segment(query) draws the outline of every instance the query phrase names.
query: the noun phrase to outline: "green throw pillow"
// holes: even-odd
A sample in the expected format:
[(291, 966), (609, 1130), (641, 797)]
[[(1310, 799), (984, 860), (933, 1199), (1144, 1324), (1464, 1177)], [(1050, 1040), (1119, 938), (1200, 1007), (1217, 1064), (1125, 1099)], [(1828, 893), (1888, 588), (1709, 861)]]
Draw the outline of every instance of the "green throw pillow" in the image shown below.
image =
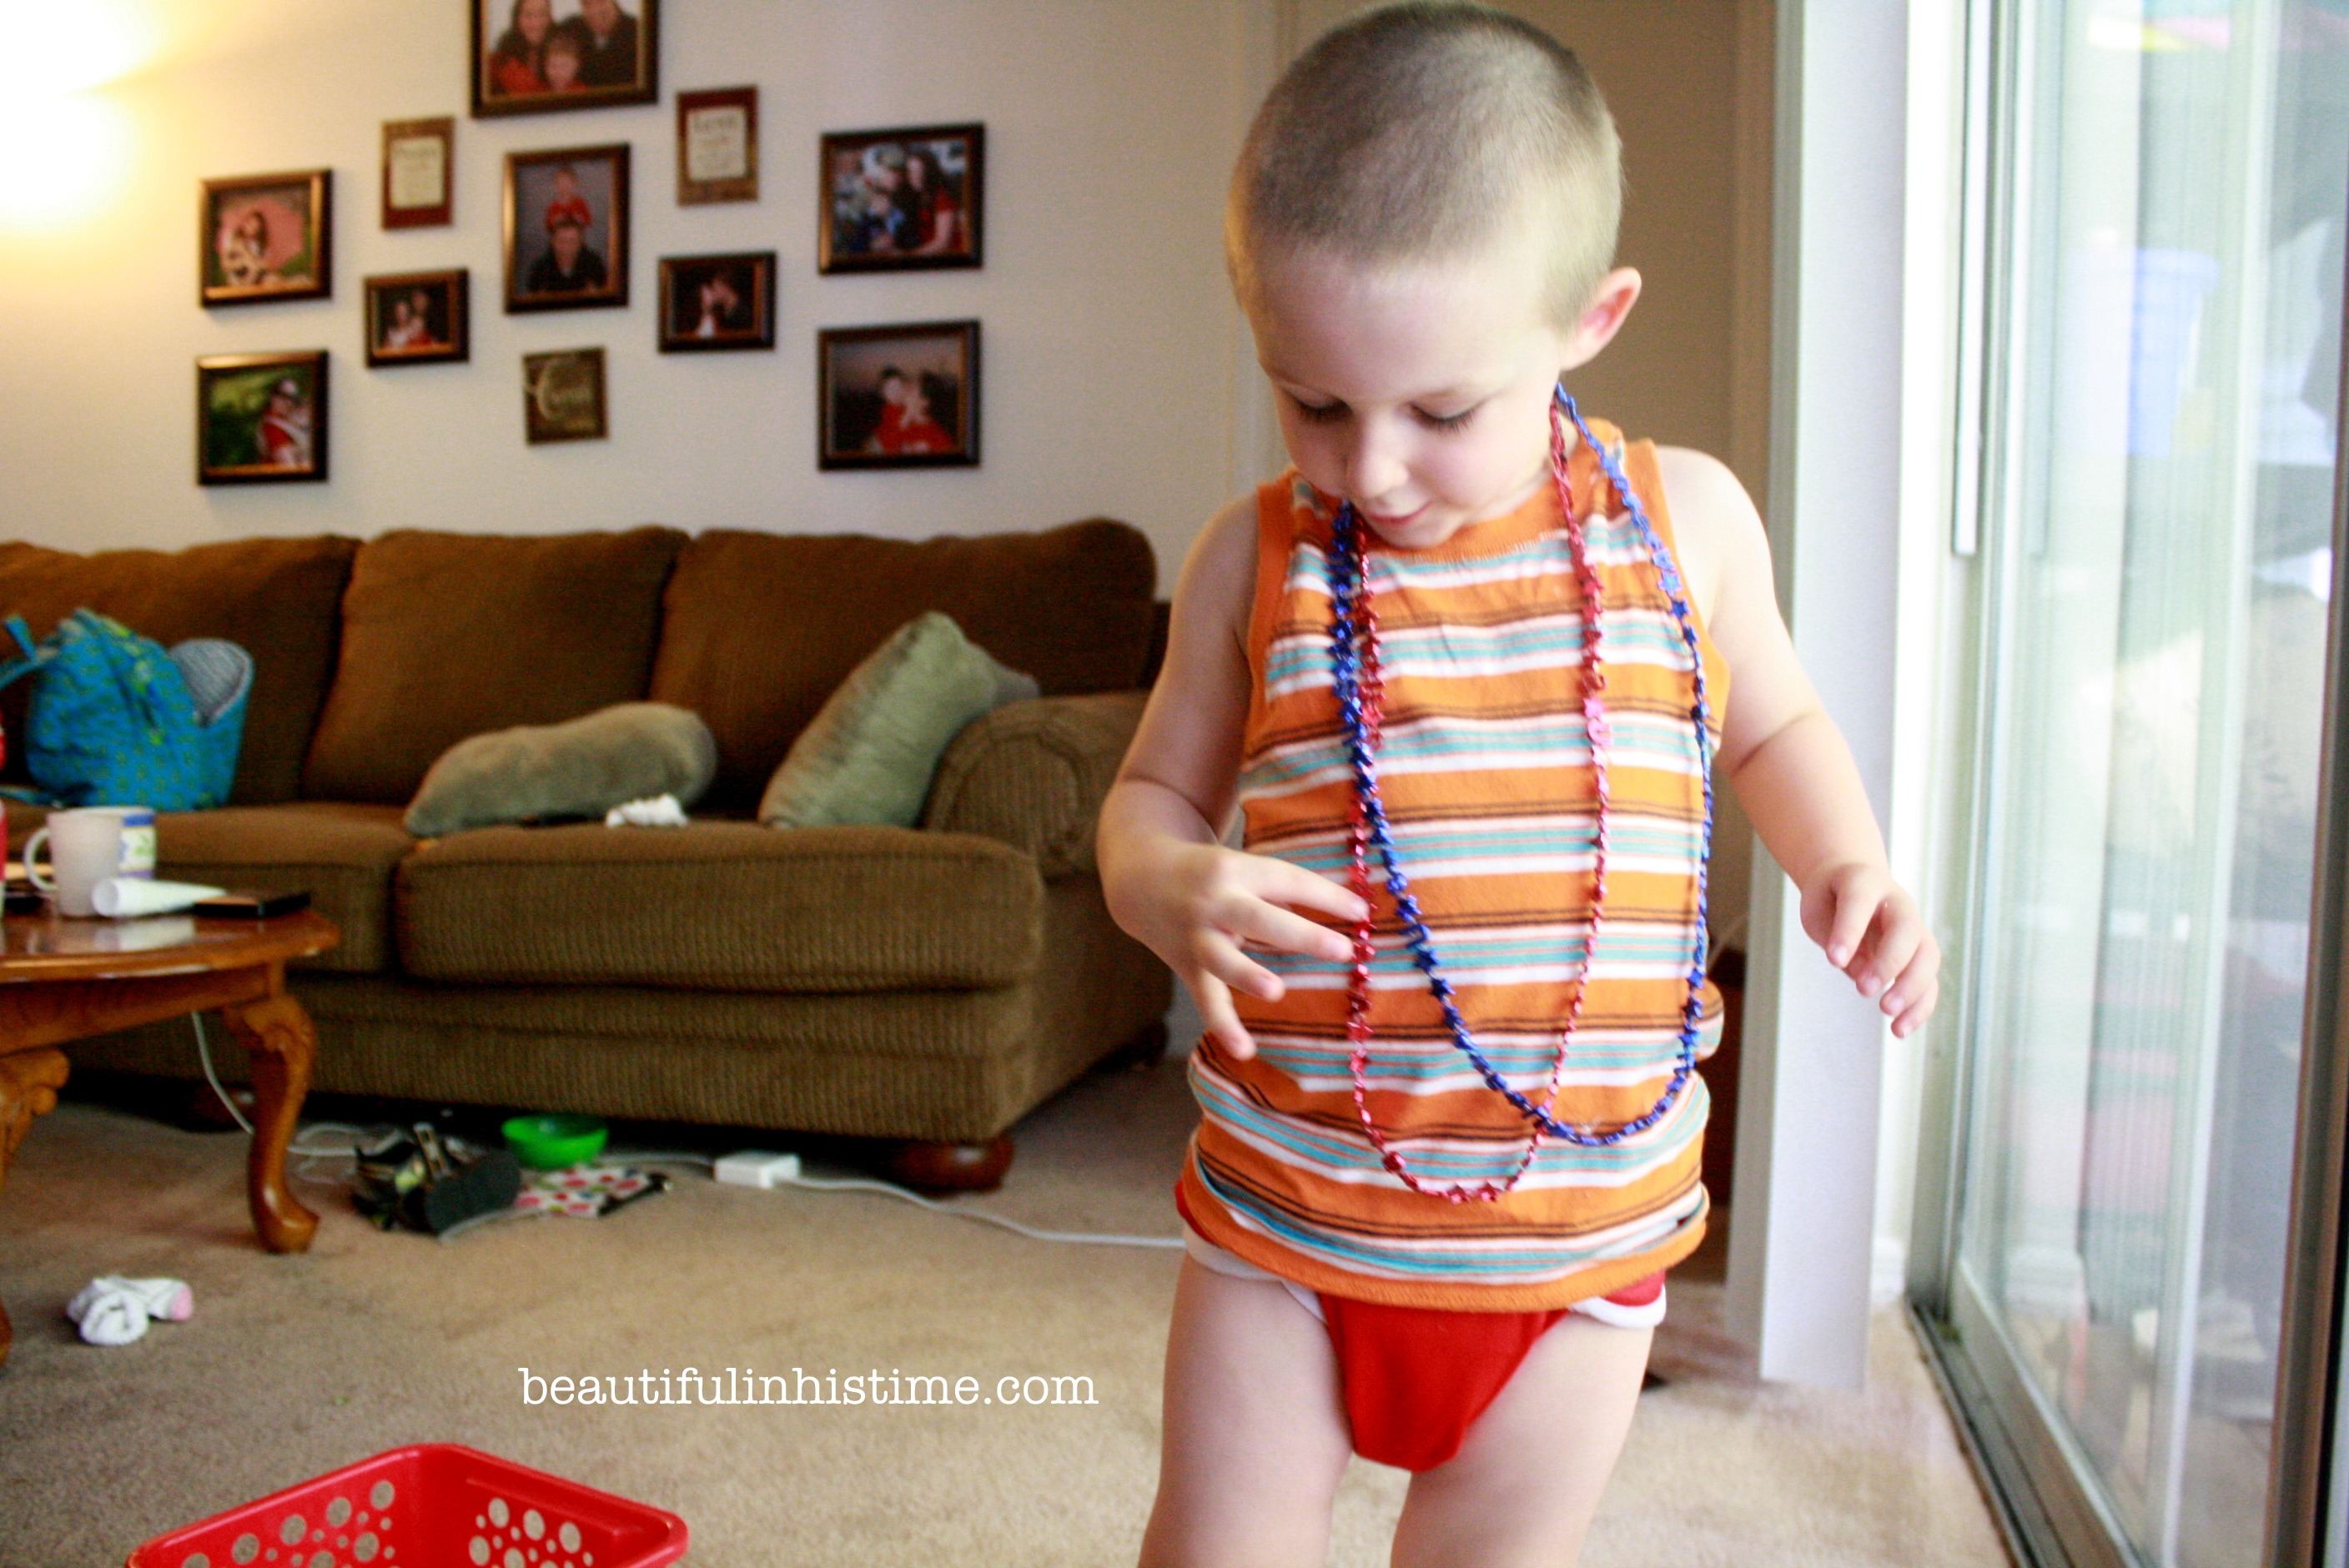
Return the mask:
[(417, 837), (436, 837), (472, 828), (547, 818), (602, 817), (614, 805), (667, 793), (688, 806), (707, 789), (716, 771), (717, 748), (709, 728), (696, 713), (672, 705), (642, 702), (616, 705), (561, 724), (511, 728), (471, 737), (448, 748), (429, 769), (404, 819), (407, 830)]
[(763, 793), (759, 820), (777, 828), (849, 824), (912, 827), (917, 822), (940, 757), (961, 727), (1003, 703), (1038, 696), (1034, 679), (1007, 668), (967, 639), (951, 617), (931, 611), (906, 624), (854, 670), (797, 738)]

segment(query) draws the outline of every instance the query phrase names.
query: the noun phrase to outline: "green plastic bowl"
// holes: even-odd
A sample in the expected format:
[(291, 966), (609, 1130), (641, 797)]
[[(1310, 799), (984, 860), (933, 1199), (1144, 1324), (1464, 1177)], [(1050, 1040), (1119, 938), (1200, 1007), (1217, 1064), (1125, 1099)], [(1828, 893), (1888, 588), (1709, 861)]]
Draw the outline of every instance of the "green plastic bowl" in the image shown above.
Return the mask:
[(505, 1140), (523, 1166), (543, 1170), (559, 1169), (591, 1160), (603, 1150), (608, 1136), (608, 1128), (603, 1118), (573, 1114), (537, 1114), (514, 1117), (502, 1124)]

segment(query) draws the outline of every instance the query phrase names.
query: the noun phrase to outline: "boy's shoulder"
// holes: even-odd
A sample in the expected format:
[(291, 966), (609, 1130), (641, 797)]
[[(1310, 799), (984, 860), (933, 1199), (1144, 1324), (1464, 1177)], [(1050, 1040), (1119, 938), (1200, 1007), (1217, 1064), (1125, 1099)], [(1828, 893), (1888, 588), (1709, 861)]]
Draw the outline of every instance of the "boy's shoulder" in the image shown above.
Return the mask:
[(1767, 573), (1768, 547), (1761, 519), (1743, 484), (1723, 460), (1693, 448), (1657, 445), (1654, 454), (1678, 556), (1700, 606), (1709, 613), (1716, 603), (1723, 579), (1748, 572), (1757, 562)]

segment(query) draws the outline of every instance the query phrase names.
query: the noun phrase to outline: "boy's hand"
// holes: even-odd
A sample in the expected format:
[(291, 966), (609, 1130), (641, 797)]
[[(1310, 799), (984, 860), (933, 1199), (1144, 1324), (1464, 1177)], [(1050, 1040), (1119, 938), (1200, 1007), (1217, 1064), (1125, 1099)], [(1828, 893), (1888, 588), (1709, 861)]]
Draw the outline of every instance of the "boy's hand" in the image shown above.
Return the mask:
[(1349, 890), (1298, 865), (1217, 846), (1186, 844), (1170, 847), (1144, 888), (1130, 887), (1117, 912), (1121, 923), (1161, 957), (1189, 989), (1199, 1008), (1206, 1032), (1236, 1059), (1253, 1057), (1256, 1045), (1239, 1022), (1230, 998), (1235, 989), (1268, 1001), (1278, 999), (1286, 990), (1280, 979), (1245, 953), (1248, 944), (1344, 963), (1352, 957), (1351, 936), (1299, 914), (1298, 910), (1316, 910), (1352, 927), (1365, 916), (1363, 902)]
[(1932, 1014), (1938, 999), (1940, 949), (1912, 899), (1879, 863), (1852, 862), (1829, 868), (1803, 891), (1800, 918), (1806, 933), (1824, 949), (1831, 963), (1852, 977), (1861, 995), (1876, 998), (1897, 1037), (1907, 1037)]

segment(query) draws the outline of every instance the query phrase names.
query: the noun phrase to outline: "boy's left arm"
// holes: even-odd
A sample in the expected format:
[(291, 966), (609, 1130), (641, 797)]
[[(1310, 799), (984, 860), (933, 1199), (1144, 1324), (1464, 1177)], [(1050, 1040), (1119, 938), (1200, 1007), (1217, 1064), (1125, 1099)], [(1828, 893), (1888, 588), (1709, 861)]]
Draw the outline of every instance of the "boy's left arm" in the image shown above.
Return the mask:
[(1803, 929), (1907, 1037), (1924, 1023), (1938, 1001), (1940, 951), (1911, 895), (1892, 879), (1884, 843), (1852, 755), (1802, 669), (1777, 607), (1767, 540), (1757, 513), (1734, 476), (1716, 459), (1688, 449), (1665, 448), (1658, 455), (1682, 565), (1713, 641), (1730, 668), (1732, 686), (1715, 776), (1729, 782), (1772, 855), (1800, 890)]

